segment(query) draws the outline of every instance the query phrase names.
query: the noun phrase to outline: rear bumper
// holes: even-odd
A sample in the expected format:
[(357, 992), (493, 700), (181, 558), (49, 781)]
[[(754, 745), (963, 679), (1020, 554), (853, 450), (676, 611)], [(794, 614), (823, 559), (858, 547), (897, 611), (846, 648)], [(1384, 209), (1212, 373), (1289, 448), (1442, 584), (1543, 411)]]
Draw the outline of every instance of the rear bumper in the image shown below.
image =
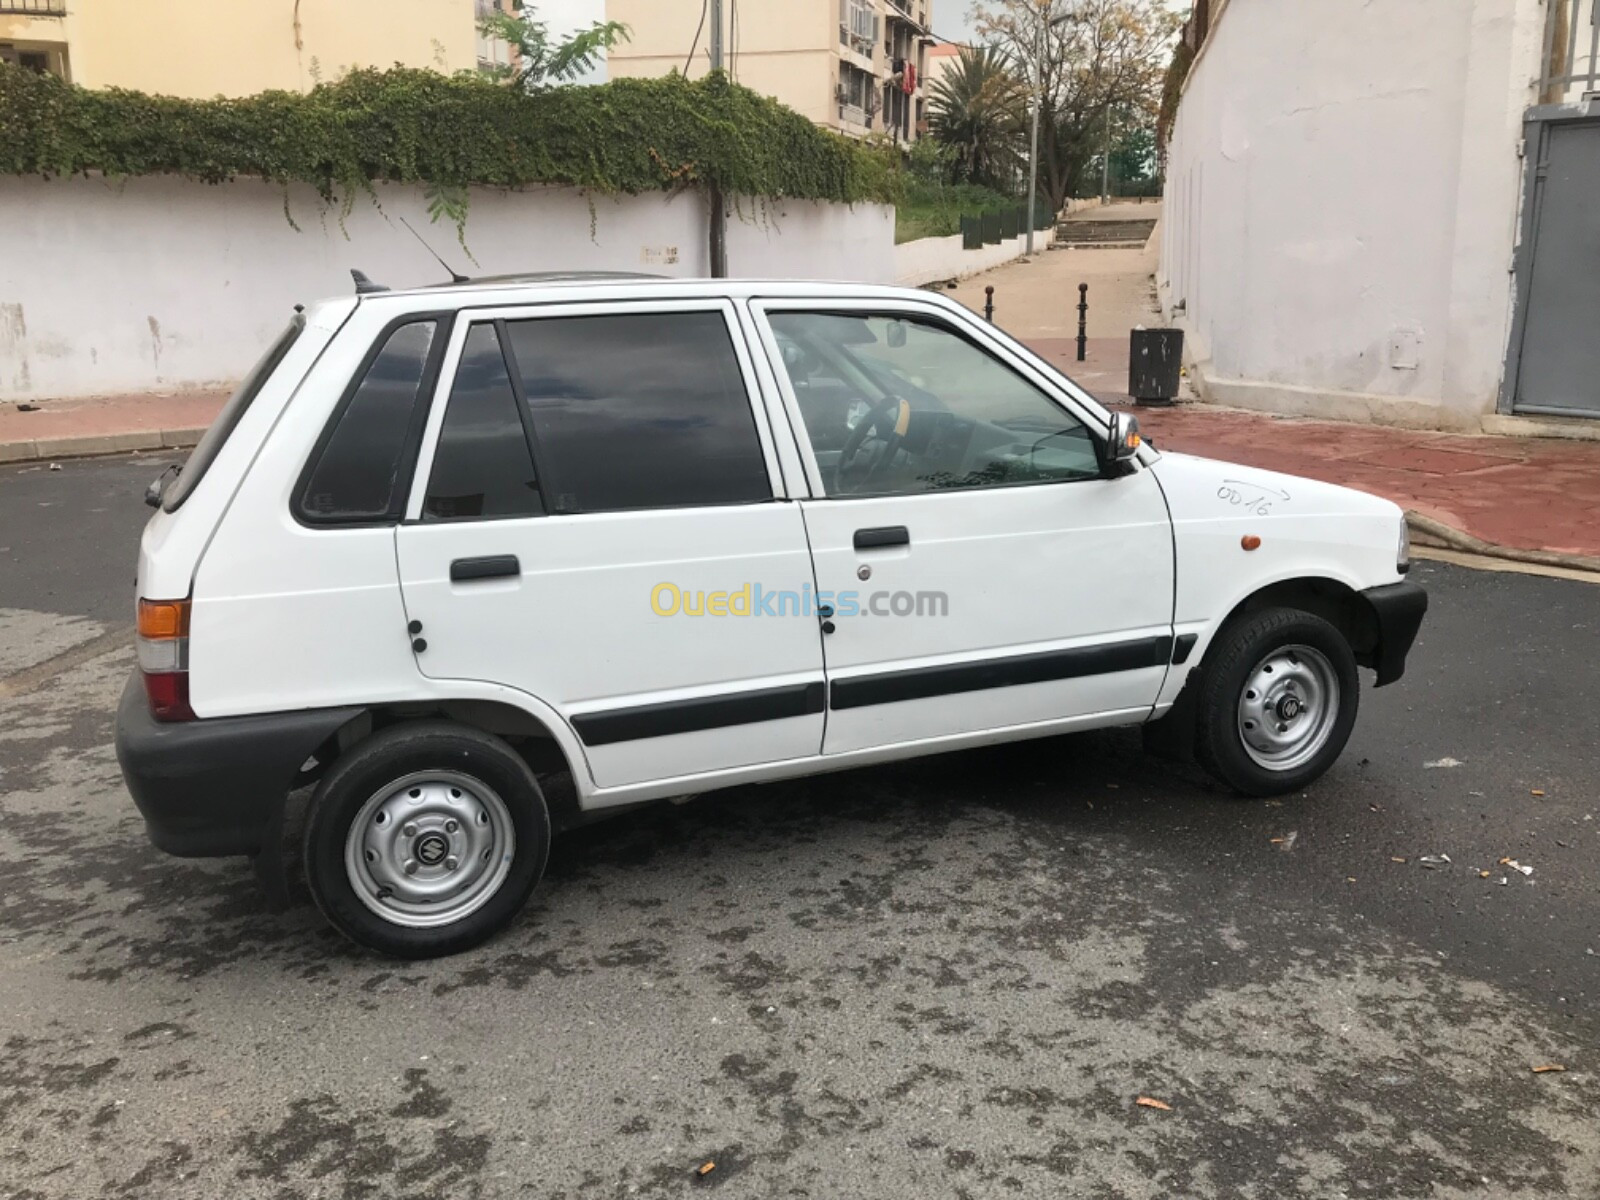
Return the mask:
[(260, 854), (279, 823), (285, 800), (303, 763), (360, 709), (332, 709), (165, 723), (151, 718), (140, 678), (135, 671), (125, 688), (118, 709), (115, 741), (118, 760), (129, 792), (146, 822), (151, 841), (160, 849), (185, 858)]
[(1375, 686), (1381, 687), (1402, 677), (1408, 655), (1417, 635), (1428, 606), (1428, 593), (1419, 585), (1409, 581), (1367, 590), (1361, 593), (1370, 605), (1376, 619), (1378, 631), (1378, 643), (1373, 662), (1377, 676)]

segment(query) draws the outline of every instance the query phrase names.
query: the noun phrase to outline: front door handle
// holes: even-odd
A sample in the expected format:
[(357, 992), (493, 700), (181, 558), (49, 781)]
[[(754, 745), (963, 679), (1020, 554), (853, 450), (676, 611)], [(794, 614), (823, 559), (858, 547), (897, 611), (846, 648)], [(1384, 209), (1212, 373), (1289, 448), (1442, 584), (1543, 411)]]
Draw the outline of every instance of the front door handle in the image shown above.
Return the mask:
[(519, 559), (514, 555), (495, 555), (452, 560), (450, 567), (450, 579), (452, 583), (472, 582), (521, 576)]
[(855, 550), (878, 549), (899, 546), (910, 546), (909, 530), (904, 526), (884, 527), (859, 529), (855, 532), (853, 542)]

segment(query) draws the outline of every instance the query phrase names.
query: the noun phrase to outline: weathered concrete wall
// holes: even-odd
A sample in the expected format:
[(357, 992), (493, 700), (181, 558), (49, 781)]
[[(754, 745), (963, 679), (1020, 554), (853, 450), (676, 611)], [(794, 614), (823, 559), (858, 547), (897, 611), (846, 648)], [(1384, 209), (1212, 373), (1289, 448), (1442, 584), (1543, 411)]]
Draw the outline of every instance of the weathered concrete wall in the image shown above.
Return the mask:
[[(964, 250), (961, 235), (919, 239), (894, 246), (894, 281), (903, 286), (918, 286), (940, 280), (964, 278), (1021, 257), (1027, 248), (1025, 235), (973, 250)], [(1036, 252), (1043, 252), (1052, 236), (1049, 229), (1035, 233)]]
[(1427, 426), (1473, 427), (1496, 401), (1511, 312), (1511, 262), (1519, 201), (1521, 116), (1532, 97), (1544, 17), (1541, 0), (1409, 0), (1404, 4), (1372, 5), (1356, 0), (1320, 0), (1315, 5), (1231, 0), (1195, 65), (1180, 106), (1169, 158), (1160, 278), (1164, 304), (1188, 333), (1201, 389), (1213, 399), (1252, 407)]
[[(292, 304), (350, 291), (352, 266), (395, 288), (439, 282), (445, 273), (401, 221), (407, 222), (462, 274), (481, 275), (556, 270), (618, 270), (696, 277), (708, 274), (706, 205), (699, 196), (589, 197), (567, 188), (478, 193), (472, 199), (463, 251), (452, 224), (431, 224), (419, 188), (382, 185), (376, 202), (362, 196), (343, 220), (306, 188), (283, 189), (251, 179), (214, 187), (173, 178), (35, 180), (0, 177), (0, 399), (12, 400), (173, 390), (226, 384), (241, 375), (288, 318)], [(729, 270), (733, 275), (893, 281), (893, 210), (879, 205), (844, 206), (790, 201), (766, 205), (744, 201), (728, 226)]]

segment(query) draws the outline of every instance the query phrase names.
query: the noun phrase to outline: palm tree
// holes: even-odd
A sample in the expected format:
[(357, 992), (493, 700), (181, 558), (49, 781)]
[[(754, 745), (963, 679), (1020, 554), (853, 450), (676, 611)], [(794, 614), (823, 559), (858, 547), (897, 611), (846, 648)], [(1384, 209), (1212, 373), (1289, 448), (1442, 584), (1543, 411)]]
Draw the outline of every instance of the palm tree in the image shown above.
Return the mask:
[(1025, 125), (1026, 99), (1023, 87), (1012, 72), (1009, 57), (998, 47), (962, 48), (956, 66), (932, 86), (930, 125), (933, 136), (953, 149), (955, 180), (982, 184), (1003, 190), (1010, 189), (1022, 151), (1021, 140)]

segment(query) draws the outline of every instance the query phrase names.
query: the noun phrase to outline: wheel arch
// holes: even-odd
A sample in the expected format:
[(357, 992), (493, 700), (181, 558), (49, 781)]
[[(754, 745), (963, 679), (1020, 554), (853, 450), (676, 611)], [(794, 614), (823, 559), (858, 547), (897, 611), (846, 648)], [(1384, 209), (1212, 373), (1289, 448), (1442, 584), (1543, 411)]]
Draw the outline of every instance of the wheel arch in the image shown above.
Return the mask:
[(1347, 639), (1359, 665), (1373, 667), (1379, 643), (1379, 624), (1371, 605), (1360, 592), (1343, 581), (1327, 576), (1308, 575), (1288, 578), (1263, 586), (1240, 600), (1214, 628), (1206, 650), (1206, 656), (1217, 642), (1217, 635), (1231, 623), (1247, 614), (1268, 608), (1283, 607), (1308, 612), (1327, 620)]
[(1203, 673), (1225, 628), (1248, 614), (1270, 608), (1283, 607), (1309, 612), (1328, 621), (1347, 639), (1359, 665), (1376, 669), (1379, 646), (1379, 627), (1376, 614), (1361, 592), (1343, 580), (1320, 574), (1294, 575), (1263, 584), (1236, 601), (1232, 608), (1205, 631), (1203, 650), (1185, 676), (1184, 682), (1168, 710), (1146, 728), (1146, 747), (1167, 757), (1191, 757), (1193, 750), (1193, 729), (1197, 695)]
[(311, 783), (342, 757), (381, 730), (416, 721), (444, 719), (503, 739), (526, 763), (540, 783), (554, 830), (559, 830), (580, 823), (582, 816), (579, 789), (580, 772), (587, 772), (587, 763), (564, 743), (571, 738), (563, 738), (554, 722), (510, 701), (499, 698), (440, 696), (425, 699), (369, 704), (331, 735), (314, 753), (315, 768), (303, 776), (301, 783)]

